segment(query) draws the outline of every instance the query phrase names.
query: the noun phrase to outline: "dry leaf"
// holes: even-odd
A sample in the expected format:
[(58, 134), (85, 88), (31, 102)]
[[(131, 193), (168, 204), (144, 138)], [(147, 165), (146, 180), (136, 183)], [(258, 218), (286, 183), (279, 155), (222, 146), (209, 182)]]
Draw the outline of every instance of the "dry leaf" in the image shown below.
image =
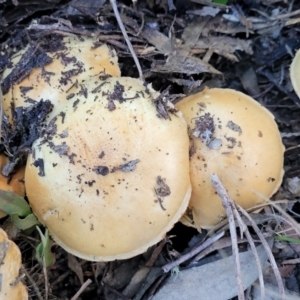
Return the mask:
[(81, 285), (83, 285), (84, 281), (83, 271), (81, 266), (76, 257), (69, 253), (68, 254), (68, 266), (77, 276), (79, 280)]
[(228, 52), (229, 53), (233, 53), (238, 50), (246, 53), (251, 55), (253, 54), (252, 45), (252, 41), (250, 40), (243, 40), (238, 38), (234, 38), (226, 36), (210, 36), (208, 37), (201, 37), (197, 42), (195, 46), (195, 48), (200, 48), (207, 49), (211, 48), (215, 50), (218, 50), (220, 54)]
[[(185, 270), (179, 271), (176, 278), (170, 278), (168, 282), (159, 290), (157, 294), (153, 296), (152, 300), (173, 300), (190, 299), (205, 300), (209, 299), (220, 300), (226, 300), (236, 296), (237, 294), (237, 289), (235, 269), (233, 257), (231, 256), (212, 263), (205, 264), (200, 267), (195, 267)], [(242, 268), (242, 280), (244, 289), (248, 288), (258, 277), (258, 271), (252, 251), (247, 251), (239, 254)], [(267, 260), (267, 255), (262, 244), (256, 248), (262, 265), (263, 266)]]
[(175, 56), (171, 55), (167, 60), (165, 64), (161, 65), (157, 65), (153, 66), (151, 70), (155, 72), (166, 73), (171, 73), (173, 72), (178, 73), (182, 73), (190, 75), (193, 74), (197, 74), (205, 72), (207, 72), (215, 74), (223, 74), (217, 70), (209, 64), (196, 57)]
[(189, 11), (187, 11), (187, 14), (191, 14), (201, 16), (210, 16), (215, 17), (220, 11), (220, 9), (219, 8), (215, 8), (210, 6), (205, 6), (201, 9)]

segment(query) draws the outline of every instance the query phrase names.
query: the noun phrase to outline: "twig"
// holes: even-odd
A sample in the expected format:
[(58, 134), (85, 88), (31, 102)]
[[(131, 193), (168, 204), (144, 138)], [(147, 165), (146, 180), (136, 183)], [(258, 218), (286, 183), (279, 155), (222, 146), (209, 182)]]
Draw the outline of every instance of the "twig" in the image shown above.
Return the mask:
[(300, 262), (300, 258), (295, 258), (297, 259), (291, 259), (285, 260), (280, 263), (283, 265), (290, 265), (299, 264)]
[(45, 255), (43, 255), (43, 270), (45, 281), (45, 300), (48, 300), (49, 290), (49, 282), (48, 277), (46, 264), (45, 259)]
[(180, 257), (176, 260), (163, 266), (162, 268), (165, 273), (169, 272), (169, 271), (175, 267), (179, 266), (182, 263), (188, 260), (199, 253), (201, 251), (208, 247), (216, 241), (220, 239), (220, 238), (224, 236), (224, 232), (220, 232), (207, 240), (197, 247), (193, 249), (188, 253)]
[[(261, 288), (261, 299), (265, 299), (265, 290), (263, 276), (261, 264), (258, 255), (254, 242), (248, 229), (238, 212), (238, 210), (241, 212), (244, 217), (248, 220), (249, 224), (254, 228), (254, 224), (257, 229), (257, 231), (256, 232), (265, 248), (266, 252), (270, 252), (271, 256), (274, 258), (271, 252), (270, 248), (268, 244), (255, 222), (246, 211), (245, 211), (236, 203), (230, 198), (231, 203), (232, 201), (233, 208), (233, 212), (237, 219), (239, 219), (243, 224), (244, 231), (252, 251), (255, 258), (258, 270), (258, 274)], [(218, 178), (218, 180), (220, 185), (222, 185), (222, 184)], [(245, 212), (247, 215), (243, 214)], [(225, 189), (226, 195), (227, 193)], [(263, 239), (261, 239), (262, 235)], [(266, 250), (267, 247), (268, 250)]]
[(300, 101), (298, 97), (294, 94), (290, 92), (282, 85), (280, 85), (275, 77), (269, 70), (264, 69), (259, 71), (258, 72), (264, 76), (272, 83), (277, 87), (277, 89), (287, 95), (294, 103), (297, 107), (300, 107)]
[(87, 279), (82, 285), (75, 295), (70, 299), (72, 300), (76, 300), (80, 295), (87, 287), (89, 285), (93, 282), (92, 281), (91, 279)]
[(267, 241), (262, 233), (256, 224), (251, 218), (249, 214), (241, 207), (237, 204), (236, 205), (237, 209), (246, 217), (251, 224), (252, 227), (259, 238), (264, 247), (267, 254), (273, 270), (278, 286), (282, 299), (286, 298), (285, 297), (284, 287), (282, 279), (276, 262), (269, 245)]
[(119, 292), (118, 291), (107, 284), (105, 282), (101, 281), (101, 284), (104, 286), (110, 291), (116, 295), (120, 297), (119, 298), (123, 299), (124, 300), (130, 300), (130, 298), (126, 297), (126, 296)]
[[(199, 253), (192, 261), (192, 262), (196, 262), (207, 256), (209, 254), (217, 250), (219, 250), (223, 249), (232, 245), (232, 241), (230, 237), (225, 237), (214, 243), (209, 247)], [(239, 239), (236, 241), (240, 244), (246, 242), (243, 240)]]
[(156, 246), (151, 255), (149, 259), (146, 263), (145, 266), (150, 268), (150, 267), (154, 266), (153, 265), (156, 261), (158, 257), (161, 252), (167, 241), (165, 238), (164, 240), (163, 240)]
[(22, 265), (22, 270), (26, 275), (30, 283), (33, 287), (36, 293), (36, 295), (39, 300), (43, 300), (42, 294), (41, 293), (38, 287), (33, 279), (27, 271), (25, 267), (23, 266)]
[(233, 213), (232, 204), (228, 195), (224, 187), (216, 174), (211, 174), (210, 177), (212, 184), (222, 201), (222, 203), (226, 211), (227, 217), (228, 217), (230, 233), (232, 240), (232, 255), (234, 259), (235, 263), (236, 278), (237, 282), (238, 290), (238, 299), (241, 300), (245, 300), (243, 284), (242, 285), (241, 267), (240, 263), (238, 246), (237, 241), (237, 236), (235, 223)]
[(111, 5), (113, 9), (114, 13), (118, 23), (126, 42), (129, 49), (131, 53), (137, 67), (139, 74), (140, 79), (144, 82), (144, 78), (142, 70), (138, 59), (136, 55), (132, 45), (130, 41), (127, 33), (121, 18), (117, 7), (116, 0), (110, 0)]
[(237, 204), (230, 198), (231, 203), (232, 201), (233, 208), (233, 212), (235, 216), (239, 221), (239, 222), (242, 226), (243, 227), (240, 226), (241, 229), (245, 234), (251, 249), (254, 256), (257, 267), (259, 280), (261, 289), (261, 299), (264, 300), (265, 298), (265, 288), (262, 269), (261, 263), (252, 237), (247, 226), (246, 225), (239, 214), (236, 207)]
[(149, 298), (147, 299), (151, 299), (151, 295), (152, 296), (157, 292), (160, 287), (161, 283), (165, 280), (168, 275), (169, 274), (163, 274), (162, 276), (158, 278), (158, 279), (150, 288), (148, 296)]

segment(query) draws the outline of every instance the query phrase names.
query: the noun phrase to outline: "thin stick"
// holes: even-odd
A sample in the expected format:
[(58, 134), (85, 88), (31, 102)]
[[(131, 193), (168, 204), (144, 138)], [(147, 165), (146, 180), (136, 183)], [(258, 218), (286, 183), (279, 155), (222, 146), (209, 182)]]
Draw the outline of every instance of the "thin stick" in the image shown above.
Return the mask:
[(171, 270), (175, 267), (179, 266), (182, 263), (188, 260), (199, 253), (200, 252), (205, 249), (218, 240), (222, 237), (223, 237), (225, 232), (221, 232), (208, 239), (200, 245), (192, 250), (188, 253), (182, 256), (176, 260), (163, 266), (162, 268), (165, 273), (169, 272)]
[[(244, 232), (248, 241), (254, 256), (256, 263), (258, 271), (258, 275), (261, 288), (261, 299), (265, 299), (265, 288), (264, 284), (262, 268), (260, 260), (253, 240), (248, 228), (245, 223), (242, 219), (237, 209), (238, 205), (230, 198), (223, 185), (217, 175), (214, 175), (217, 177), (214, 179), (218, 181), (218, 187), (214, 187), (219, 189), (219, 186), (222, 186), (224, 190), (223, 192), (225, 192), (231, 205), (233, 212), (234, 215), (238, 221), (240, 228), (240, 230)], [(254, 223), (256, 224), (251, 218), (252, 222), (250, 224)]]
[(285, 295), (284, 287), (282, 279), (276, 262), (269, 245), (267, 241), (262, 233), (256, 224), (251, 218), (250, 216), (243, 208), (236, 204), (237, 209), (246, 217), (251, 224), (252, 227), (259, 238), (264, 247), (267, 254), (273, 270), (282, 299), (284, 299)]
[(91, 279), (87, 279), (82, 285), (75, 295), (70, 299), (72, 300), (76, 300), (80, 295), (87, 287), (89, 285), (93, 282), (92, 281)]
[(131, 299), (125, 296), (121, 293), (119, 292), (115, 289), (111, 287), (107, 284), (105, 282), (101, 281), (101, 285), (102, 285), (108, 289), (110, 291), (116, 295), (120, 298), (124, 300), (129, 300)]
[(42, 295), (37, 285), (36, 284), (36, 283), (27, 271), (25, 267), (23, 266), (22, 265), (22, 270), (26, 275), (27, 277), (30, 282), (30, 283), (33, 287), (36, 293), (36, 295), (39, 300), (43, 300), (43, 299)]
[(235, 204), (231, 198), (230, 199), (233, 203), (233, 212), (237, 219), (239, 219), (242, 224), (243, 228), (243, 231), (245, 234), (251, 249), (254, 256), (257, 267), (259, 280), (261, 289), (261, 299), (264, 300), (265, 298), (265, 288), (263, 276), (263, 273), (260, 259), (259, 258), (255, 244), (247, 226), (246, 225), (243, 221), (239, 214), (235, 205)]
[(241, 269), (237, 240), (237, 236), (235, 223), (233, 213), (232, 206), (230, 200), (230, 198), (227, 193), (224, 187), (220, 181), (217, 175), (211, 173), (210, 177), (212, 184), (222, 201), (223, 207), (225, 208), (229, 223), (229, 227), (232, 240), (232, 255), (234, 259), (235, 263), (236, 278), (238, 289), (238, 299), (241, 300), (245, 300), (243, 284), (242, 283)]
[[(230, 237), (224, 237), (207, 248), (203, 251), (200, 252), (192, 261), (192, 262), (196, 262), (200, 260), (214, 251), (223, 249), (232, 245), (232, 241)], [(239, 239), (237, 240), (238, 244), (246, 242), (243, 240)]]
[(117, 7), (116, 0), (110, 0), (111, 5), (113, 9), (114, 13), (118, 23), (126, 42), (129, 49), (136, 65), (138, 70), (140, 79), (144, 82), (144, 78), (142, 70), (138, 59), (136, 55), (132, 45), (129, 39), (128, 35), (124, 26), (121, 18)]
[(43, 270), (45, 281), (45, 300), (48, 300), (49, 290), (49, 283), (47, 269), (45, 259), (45, 255), (43, 255)]

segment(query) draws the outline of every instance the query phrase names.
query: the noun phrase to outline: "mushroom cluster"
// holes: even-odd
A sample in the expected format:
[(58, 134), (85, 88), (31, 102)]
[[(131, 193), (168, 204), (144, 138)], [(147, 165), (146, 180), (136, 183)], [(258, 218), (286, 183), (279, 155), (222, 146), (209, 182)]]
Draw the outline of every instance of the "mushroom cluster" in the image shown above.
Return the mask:
[(19, 279), (19, 271), (22, 265), (21, 260), (21, 254), (19, 249), (15, 243), (10, 240), (4, 230), (0, 229), (0, 291), (0, 296), (1, 300), (28, 300), (28, 294), (27, 290), (25, 286)]
[[(54, 106), (48, 117), (40, 136), (33, 144), (32, 153), (28, 156), (25, 174), (26, 193), (34, 214), (49, 230), (54, 240), (67, 251), (81, 258), (96, 261), (106, 261), (129, 258), (143, 252), (163, 238), (179, 219), (185, 224), (199, 229), (212, 227), (226, 217), (221, 201), (210, 183), (209, 175), (214, 172), (219, 176), (233, 199), (246, 209), (263, 202), (279, 188), (283, 174), (283, 147), (278, 129), (273, 116), (255, 100), (239, 92), (227, 89), (206, 89), (202, 92), (185, 98), (174, 107), (166, 98), (139, 80), (120, 76), (116, 53), (105, 45), (97, 47), (91, 38), (65, 37), (52, 46), (41, 45), (43, 50), (40, 54), (37, 48), (29, 47), (17, 55), (13, 61), (14, 69), (5, 71), (3, 85), (7, 89), (3, 104), (4, 110), (9, 117), (16, 107), (28, 106), (42, 99), (51, 101)], [(25, 66), (35, 52), (41, 57), (30, 64), (34, 66), (27, 74)]]
[[(45, 128), (40, 137), (34, 144), (27, 161), (25, 179), (26, 193), (33, 211), (42, 223), (46, 225), (55, 241), (69, 252), (86, 259), (104, 261), (130, 257), (145, 251), (149, 247), (162, 239), (166, 232), (172, 228), (186, 210), (191, 191), (189, 175), (187, 125), (181, 114), (167, 101), (160, 102), (158, 93), (149, 86), (144, 86), (141, 81), (130, 78), (121, 78), (116, 53), (105, 45), (96, 47), (92, 39), (67, 37), (60, 40), (53, 46), (42, 45), (41, 62), (23, 76), (19, 77), (21, 68), (36, 63), (31, 61), (33, 52), (38, 50), (33, 47), (29, 47), (16, 55), (12, 69), (5, 72), (2, 86), (8, 86), (4, 99), (4, 110), (11, 120), (11, 111), (18, 107), (29, 106), (42, 99), (52, 101), (53, 109), (48, 115)], [(166, 113), (159, 117), (158, 105)]]
[(253, 207), (264, 202), (276, 192), (282, 182), (283, 174), (283, 160), (284, 148), (279, 131), (272, 114), (252, 98), (240, 92), (229, 89), (206, 89), (202, 92), (187, 97), (178, 103), (176, 107), (182, 112), (188, 124), (190, 131), (190, 137), (192, 141), (190, 152), (190, 173), (192, 185), (192, 194), (187, 212), (182, 219), (183, 223), (201, 230), (210, 228), (227, 217), (221, 201), (210, 181), (210, 174), (217, 174), (220, 178), (232, 199), (246, 209)]

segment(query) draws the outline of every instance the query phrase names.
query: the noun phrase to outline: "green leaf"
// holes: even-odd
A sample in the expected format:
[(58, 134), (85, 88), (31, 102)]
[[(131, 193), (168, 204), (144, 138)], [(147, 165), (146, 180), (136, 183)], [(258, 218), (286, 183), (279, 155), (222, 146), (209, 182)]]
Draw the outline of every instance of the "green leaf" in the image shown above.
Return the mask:
[(284, 236), (276, 236), (275, 239), (279, 241), (284, 241), (289, 242), (291, 243), (300, 245), (300, 240), (298, 239), (288, 238), (290, 237)]
[(17, 214), (18, 216), (25, 217), (30, 214), (31, 214), (31, 210), (29, 205), (24, 198), (19, 196), (12, 192), (8, 191), (0, 190), (0, 210), (4, 212), (9, 215)]
[(44, 235), (38, 226), (36, 227), (39, 233), (41, 238), (41, 242), (36, 248), (36, 258), (38, 261), (38, 262), (47, 267), (51, 266), (54, 263), (55, 259), (55, 258), (52, 252), (51, 251), (51, 245), (52, 243), (49, 236), (49, 232), (47, 228)]
[(32, 214), (27, 215), (25, 218), (21, 218), (16, 214), (12, 214), (11, 217), (11, 219), (14, 225), (21, 230), (26, 230), (32, 228), (33, 226), (40, 225), (40, 223), (36, 217)]
[(229, 0), (213, 0), (212, 3), (214, 3), (222, 5), (227, 5), (228, 1)]

